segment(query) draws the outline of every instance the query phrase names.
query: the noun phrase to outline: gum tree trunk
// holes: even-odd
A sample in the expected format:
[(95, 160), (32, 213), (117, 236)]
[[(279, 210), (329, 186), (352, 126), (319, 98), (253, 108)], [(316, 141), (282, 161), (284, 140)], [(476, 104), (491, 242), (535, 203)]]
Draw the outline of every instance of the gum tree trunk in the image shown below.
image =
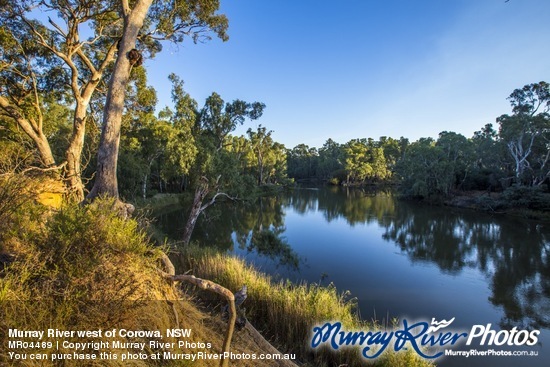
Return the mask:
[(102, 130), (98, 152), (98, 163), (94, 185), (87, 197), (88, 201), (102, 195), (118, 198), (117, 167), (121, 124), (124, 105), (125, 94), (131, 70), (131, 65), (127, 55), (134, 48), (139, 31), (143, 25), (144, 20), (153, 0), (138, 0), (131, 9), (127, 0), (122, 0), (124, 23), (124, 29), (117, 58), (109, 86), (104, 113)]
[(14, 119), (27, 135), (31, 138), (39, 153), (40, 159), (45, 167), (49, 167), (55, 165), (55, 161), (48, 141), (42, 130), (42, 120), (39, 108), (38, 111), (38, 121), (34, 121), (23, 116), (21, 112), (10, 103), (8, 99), (0, 96), (0, 108), (7, 113), (10, 117)]
[(200, 214), (205, 208), (201, 205), (209, 191), (208, 184), (203, 183), (199, 185), (195, 191), (195, 194), (192, 206), (184, 229), (183, 239), (182, 240), (184, 245), (188, 245), (197, 220)]
[(68, 191), (68, 196), (76, 201), (82, 201), (84, 198), (84, 190), (81, 176), (82, 172), (81, 164), (82, 156), (82, 152), (84, 144), (86, 119), (86, 112), (87, 104), (77, 103), (73, 125), (73, 130), (66, 153), (66, 158), (67, 164), (65, 168), (65, 184)]

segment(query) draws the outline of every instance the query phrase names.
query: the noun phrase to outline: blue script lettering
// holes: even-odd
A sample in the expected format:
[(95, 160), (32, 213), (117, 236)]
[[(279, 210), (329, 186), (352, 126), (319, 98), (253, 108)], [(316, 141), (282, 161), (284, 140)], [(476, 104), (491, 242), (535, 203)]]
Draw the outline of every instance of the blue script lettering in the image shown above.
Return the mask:
[[(444, 353), (443, 351), (430, 355), (423, 353), (420, 347), (417, 343), (417, 339), (421, 336), (420, 345), (423, 347), (427, 345), (434, 346), (438, 344), (442, 346), (449, 343), (452, 345), (455, 344), (460, 337), (467, 337), (467, 333), (455, 334), (448, 333), (444, 334), (440, 333), (437, 338), (433, 336), (424, 335), (429, 327), (428, 322), (420, 322), (408, 326), (407, 320), (403, 320), (404, 329), (394, 333), (397, 339), (394, 345), (394, 350), (397, 351), (401, 350), (408, 341), (417, 354), (427, 359), (432, 359), (440, 357)], [(419, 331), (415, 334), (410, 331), (418, 328)]]
[[(419, 356), (428, 359), (434, 359), (443, 355), (444, 351), (439, 351), (432, 355), (422, 352), (428, 347), (443, 346), (448, 344), (453, 345), (461, 338), (466, 338), (468, 333), (454, 333), (450, 332), (435, 334), (427, 333), (431, 326), (426, 322), (420, 322), (409, 325), (408, 321), (403, 319), (403, 329), (389, 332), (375, 331), (343, 331), (342, 326), (340, 322), (332, 323), (328, 322), (321, 326), (317, 326), (313, 328), (313, 334), (311, 343), (311, 347), (315, 348), (322, 344), (327, 343), (336, 351), (343, 346), (359, 346), (363, 347), (362, 354), (364, 358), (371, 359), (378, 357), (390, 344), (395, 336), (393, 347), (396, 352), (402, 349), (406, 350), (409, 344)], [(372, 345), (381, 347), (375, 351), (371, 351)]]
[[(391, 341), (394, 332), (365, 332), (361, 331), (357, 332), (349, 332), (341, 331), (341, 323), (338, 322), (333, 324), (327, 323), (320, 327), (314, 327), (311, 347), (315, 348), (321, 344), (330, 340), (330, 344), (333, 349), (337, 350), (342, 346), (352, 346), (357, 345), (362, 346), (366, 344), (362, 351), (363, 356), (370, 359), (378, 357), (387, 347)], [(383, 347), (370, 356), (368, 353), (371, 349), (371, 345), (380, 345)]]

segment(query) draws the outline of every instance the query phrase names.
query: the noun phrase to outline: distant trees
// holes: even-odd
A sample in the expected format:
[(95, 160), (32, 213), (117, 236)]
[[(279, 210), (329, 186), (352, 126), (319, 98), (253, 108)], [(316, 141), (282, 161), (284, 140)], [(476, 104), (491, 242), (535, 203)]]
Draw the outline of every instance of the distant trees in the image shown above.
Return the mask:
[(271, 135), (273, 131), (268, 130), (260, 125), (256, 130), (248, 129), (247, 132), (250, 143), (250, 151), (249, 155), (251, 158), (250, 166), (257, 177), (257, 184), (262, 185), (268, 183), (277, 183), (283, 181), (286, 176), (286, 150), (284, 145), (273, 141)]
[(550, 176), (550, 94), (548, 82), (540, 82), (527, 85), (512, 92), (508, 99), (512, 107), (512, 115), (502, 115), (496, 119), (499, 126), (498, 133), (491, 124), (487, 124), (470, 139), (452, 132), (442, 132), (437, 142), (427, 139), (422, 139), (410, 145), (404, 156), (397, 164), (396, 169), (401, 178), (401, 190), (405, 195), (412, 196), (427, 197), (436, 195), (449, 196), (453, 190), (464, 189), (489, 190), (504, 190), (512, 184), (516, 186), (536, 187), (549, 182)]
[(383, 149), (379, 146), (380, 144), (372, 139), (353, 139), (344, 145), (345, 160), (344, 167), (347, 175), (346, 180), (346, 184), (359, 183), (359, 184), (381, 182), (390, 176), (390, 172), (387, 166)]
[[(513, 111), (497, 117), (495, 126), (487, 124), (470, 138), (450, 131), (442, 131), (437, 139), (423, 138), (411, 143), (406, 138), (352, 139), (342, 145), (329, 138), (320, 149), (300, 144), (290, 150), (274, 140), (272, 131), (260, 125), (247, 130), (246, 136), (233, 136), (234, 129), (246, 121), (260, 119), (265, 108), (263, 103), (238, 100), (227, 103), (216, 92), (209, 95), (200, 111), (197, 102), (183, 90), (183, 80), (171, 74), (173, 107), (156, 113), (156, 92), (147, 84), (146, 71), (138, 67), (143, 57), (152, 57), (161, 50), (161, 40), (179, 42), (188, 37), (196, 42), (214, 35), (226, 40), (227, 18), (218, 14), (219, 0), (178, 0), (168, 3), (157, 0), (76, 2), (22, 0), (3, 3), (0, 13), (0, 138), (2, 165), (17, 167), (31, 165), (50, 170), (63, 168), (61, 177), (72, 200), (84, 199), (83, 169), (96, 179), (87, 199), (102, 195), (119, 196), (119, 189), (125, 198), (147, 197), (155, 187), (159, 191), (196, 190), (191, 219), (222, 196), (233, 197), (249, 192), (249, 188), (262, 185), (287, 183), (289, 179), (326, 181), (341, 185), (399, 184), (402, 195), (419, 197), (446, 197), (458, 190), (505, 190), (509, 187), (543, 189), (545, 182), (550, 188), (550, 88), (547, 82), (533, 83), (513, 91), (508, 98)], [(46, 20), (34, 20), (37, 11), (52, 15)], [(95, 162), (91, 158), (96, 148), (98, 152)], [(80, 33), (89, 27), (86, 36)]]
[(404, 157), (396, 164), (396, 171), (400, 178), (401, 191), (405, 196), (426, 197), (437, 195), (448, 196), (452, 190), (463, 185), (473, 162), (473, 146), (470, 140), (459, 134), (452, 132), (441, 132), (437, 141), (430, 138), (424, 138), (410, 144), (407, 148)]
[(353, 139), (341, 145), (329, 139), (321, 149), (311, 148), (301, 143), (287, 153), (289, 176), (298, 180), (310, 179), (323, 180), (346, 185), (360, 185), (380, 183), (398, 183), (402, 195), (421, 198), (434, 197), (445, 198), (460, 190), (504, 190), (513, 185), (517, 187), (540, 187), (544, 183), (550, 184), (550, 90), (548, 82), (540, 82), (527, 85), (512, 92), (508, 99), (512, 107), (512, 115), (505, 114), (497, 118), (498, 132), (489, 122), (471, 138), (449, 131), (441, 132), (437, 140), (430, 138), (422, 138), (410, 144), (407, 138), (394, 139), (382, 136), (378, 141), (371, 139)]
[(391, 179), (394, 166), (400, 157), (403, 148), (397, 140), (382, 136), (378, 142), (372, 139), (353, 139), (342, 145), (329, 138), (320, 149), (312, 148), (304, 144), (300, 144), (288, 151), (288, 172), (289, 176), (298, 180), (303, 179), (329, 180), (334, 183), (339, 183), (347, 185), (357, 185), (387, 182)]
[(287, 152), (288, 172), (289, 176), (297, 180), (304, 179), (318, 178), (320, 174), (317, 169), (319, 161), (319, 154), (316, 148), (311, 148), (305, 144), (299, 144)]
[(540, 185), (550, 177), (550, 114), (550, 93), (549, 84), (545, 82), (540, 82), (524, 86), (520, 89), (516, 89), (508, 98), (512, 106), (513, 115), (501, 115), (497, 120), (500, 126), (499, 131), (499, 137), (506, 146), (513, 161), (514, 178), (516, 183), (534, 186)]

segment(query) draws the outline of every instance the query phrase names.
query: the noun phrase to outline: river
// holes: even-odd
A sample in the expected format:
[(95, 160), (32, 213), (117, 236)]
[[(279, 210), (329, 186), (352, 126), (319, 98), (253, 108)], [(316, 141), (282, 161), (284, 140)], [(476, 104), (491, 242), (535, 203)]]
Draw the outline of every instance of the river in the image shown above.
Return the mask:
[[(373, 192), (357, 189), (325, 187), (321, 188), (301, 188), (273, 197), (263, 197), (253, 204), (216, 205), (198, 223), (192, 240), (236, 254), (263, 271), (278, 278), (327, 284), (333, 282), (340, 291), (349, 290), (358, 300), (359, 311), (363, 319), (376, 319), (383, 323), (394, 318), (431, 322), (432, 318), (439, 320), (456, 318), (450, 328), (469, 332), (473, 325), (491, 325), (493, 330), (540, 330), (537, 345), (514, 348), (493, 346), (488, 349), (538, 351), (537, 357), (448, 357), (437, 359), (437, 365), (446, 367), (471, 366), (528, 367), (550, 366), (550, 224), (453, 208), (398, 201), (390, 192)], [(180, 238), (187, 212), (176, 210), (159, 216), (159, 227), (172, 238)], [(487, 350), (478, 344), (473, 348)], [(465, 351), (472, 347), (462, 346)]]

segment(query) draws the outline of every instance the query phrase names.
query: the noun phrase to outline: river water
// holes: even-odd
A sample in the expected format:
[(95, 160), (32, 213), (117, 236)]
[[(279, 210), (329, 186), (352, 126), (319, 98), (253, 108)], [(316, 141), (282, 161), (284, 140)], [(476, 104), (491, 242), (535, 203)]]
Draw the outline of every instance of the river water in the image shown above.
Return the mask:
[[(326, 284), (334, 283), (340, 291), (348, 290), (358, 301), (359, 312), (364, 319), (376, 319), (383, 323), (394, 318), (426, 322), (455, 319), (450, 329), (470, 332), (473, 326), (491, 324), (491, 330), (540, 330), (537, 345), (519, 347), (470, 345), (455, 349), (538, 351), (537, 357), (445, 357), (436, 360), (437, 365), (446, 367), (471, 366), (528, 367), (550, 366), (550, 224), (459, 209), (399, 201), (389, 192), (371, 192), (357, 189), (327, 188), (302, 188), (274, 197), (261, 198), (254, 204), (219, 205), (208, 209), (208, 213), (200, 219), (192, 240), (236, 254), (265, 272), (277, 278)], [(173, 239), (180, 238), (187, 213), (182, 209), (159, 215), (159, 226)]]

